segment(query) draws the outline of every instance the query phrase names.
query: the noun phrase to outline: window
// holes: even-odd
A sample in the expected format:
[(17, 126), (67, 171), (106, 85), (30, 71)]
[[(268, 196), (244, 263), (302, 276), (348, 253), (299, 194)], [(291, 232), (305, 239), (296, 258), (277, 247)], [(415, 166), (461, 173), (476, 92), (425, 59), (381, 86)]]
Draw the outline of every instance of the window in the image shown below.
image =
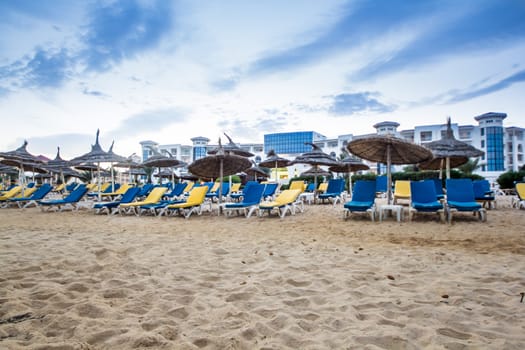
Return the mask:
[(333, 142), (328, 142), (327, 145), (327, 147), (332, 147), (330, 148), (338, 147), (338, 142), (336, 141), (331, 141)]
[(441, 137), (442, 139), (445, 138), (447, 131), (445, 130), (441, 130)]
[(420, 138), (421, 142), (431, 141), (432, 139), (432, 132), (430, 131), (424, 131), (420, 132)]
[(486, 145), (487, 165), (488, 171), (504, 171), (504, 151), (503, 132), (503, 128), (499, 126), (492, 127), (486, 127)]
[(485, 140), (481, 140), (481, 148), (485, 148)]
[(289, 133), (266, 134), (264, 137), (264, 149), (266, 153), (272, 149), (278, 154), (286, 154), (303, 153), (311, 151), (312, 147), (309, 145), (305, 145), (305, 142), (313, 142), (313, 132), (291, 132)]
[(480, 135), (483, 136), (485, 135), (485, 130), (486, 129), (482, 128), (480, 130)]
[(459, 138), (462, 139), (470, 139), (471, 137), (471, 132), (469, 131), (464, 130), (460, 130), (459, 133)]

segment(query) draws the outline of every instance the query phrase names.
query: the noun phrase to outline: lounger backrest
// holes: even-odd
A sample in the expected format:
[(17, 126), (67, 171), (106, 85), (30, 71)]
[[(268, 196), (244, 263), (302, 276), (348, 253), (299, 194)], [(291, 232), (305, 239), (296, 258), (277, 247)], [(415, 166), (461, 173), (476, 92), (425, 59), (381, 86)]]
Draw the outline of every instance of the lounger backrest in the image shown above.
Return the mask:
[(411, 193), (411, 187), (410, 185), (411, 181), (403, 180), (397, 180), (396, 182), (395, 180), (395, 185), (394, 194), (400, 196), (406, 197), (410, 197)]
[(319, 192), (326, 193), (328, 188), (328, 183), (324, 182), (324, 183), (319, 184), (318, 189)]
[(290, 182), (289, 190), (299, 190), (302, 192), (304, 191), (306, 186), (305, 185), (304, 181), (297, 180)]
[(376, 179), (376, 187), (375, 192), (387, 192), (387, 184), (388, 180), (386, 175), (381, 175), (383, 176), (377, 176)]
[(130, 203), (136, 198), (140, 191), (140, 188), (136, 187), (131, 187), (127, 189), (127, 190), (123, 195), (120, 201), (120, 203), (124, 204), (126, 203)]
[(372, 202), (375, 200), (376, 186), (376, 181), (364, 180), (360, 180), (355, 183), (353, 190), (352, 201), (365, 202)]
[(490, 184), (488, 180), (477, 180), (473, 181), (473, 188), (475, 196), (475, 198), (482, 198), (486, 196), (491, 194)]
[(185, 186), (184, 192), (188, 192), (192, 189), (195, 184), (194, 182), (190, 181), (186, 183), (186, 188)]
[(40, 200), (44, 198), (52, 189), (52, 187), (50, 184), (46, 183), (44, 184), (43, 184), (31, 195), (30, 200)]
[(144, 202), (153, 203), (159, 202), (162, 197), (167, 190), (167, 188), (165, 187), (155, 187), (148, 195), (144, 201)]
[(240, 191), (241, 183), (233, 183), (230, 189), (230, 192), (233, 193), (238, 192)]
[(20, 198), (22, 197), (26, 198), (32, 196), (37, 190), (37, 188), (36, 187), (32, 187), (30, 188), (26, 188), (22, 191), (20, 192), (18, 196), (14, 197), (16, 198)]
[(144, 184), (140, 189), (140, 191), (138, 195), (140, 197), (142, 197), (148, 195), (152, 190), (154, 187), (154, 185), (149, 183), (146, 184)]
[(515, 189), (518, 196), (520, 200), (525, 200), (525, 182), (519, 182), (515, 184)]
[(265, 185), (254, 183), (256, 184), (251, 184), (246, 187), (244, 192), (243, 203), (258, 203), (261, 201), (262, 197), (265, 187)]
[(208, 191), (207, 186), (197, 186), (199, 187), (194, 187), (190, 192), (188, 197), (186, 201), (186, 203), (193, 205), (199, 205), (203, 203), (207, 192)]
[(220, 182), (215, 182), (209, 191), (210, 192), (218, 192), (220, 186)]
[(475, 198), (482, 198), (485, 196), (486, 192), (483, 185), (480, 181), (473, 181), (472, 184)]
[(68, 196), (64, 198), (64, 201), (70, 203), (75, 203), (79, 201), (88, 191), (87, 187), (84, 185), (78, 185), (76, 189), (71, 192)]
[(330, 181), (329, 179), (328, 186), (326, 192), (327, 193), (339, 193), (343, 192), (344, 188), (344, 179), (331, 179)]
[(273, 196), (275, 193), (278, 186), (278, 184), (276, 183), (269, 183), (265, 184), (265, 189), (263, 193), (263, 197), (265, 198), (269, 196)]
[(434, 185), (435, 191), (437, 196), (441, 196), (444, 194), (442, 180), (438, 178), (431, 178), (433, 179), (425, 180), (426, 181), (432, 181)]
[(21, 190), (22, 189), (21, 186), (15, 186), (3, 194), (2, 196), (6, 198), (11, 198), (18, 194)]
[(184, 192), (185, 187), (186, 189), (186, 184), (184, 183), (176, 183), (174, 187), (170, 194), (170, 197), (176, 197), (181, 196)]
[(447, 201), (466, 202), (474, 202), (475, 198), (472, 181), (471, 179), (447, 179), (446, 183), (447, 193)]
[(431, 203), (437, 201), (437, 196), (435, 190), (435, 186), (433, 181), (412, 181), (410, 184), (411, 197), (413, 202), (422, 203)]
[(289, 190), (285, 190), (278, 195), (274, 201), (280, 204), (289, 204), (295, 202), (301, 192), (301, 190), (297, 189), (287, 189)]

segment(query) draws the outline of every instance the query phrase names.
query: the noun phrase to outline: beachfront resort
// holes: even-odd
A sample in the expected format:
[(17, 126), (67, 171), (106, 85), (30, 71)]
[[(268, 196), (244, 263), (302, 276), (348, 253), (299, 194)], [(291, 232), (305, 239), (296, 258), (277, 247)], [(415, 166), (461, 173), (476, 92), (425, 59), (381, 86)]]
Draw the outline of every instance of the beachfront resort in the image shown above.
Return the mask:
[[(503, 113), (488, 112), (474, 117), (478, 125), (459, 125), (455, 123), (451, 125), (455, 138), (483, 151), (476, 174), (486, 178), (493, 182), (498, 176), (507, 171), (516, 171), (525, 164), (525, 129), (517, 126), (505, 126), (504, 122), (507, 115)], [(311, 147), (304, 142), (313, 143), (320, 147), (322, 151), (337, 158), (349, 142), (355, 139), (365, 138), (375, 135), (371, 134), (359, 135), (345, 134), (330, 138), (313, 131), (297, 131), (264, 135), (264, 142), (239, 144), (239, 147), (254, 154), (253, 160), (257, 163), (264, 159), (268, 151), (273, 150), (282, 157), (292, 160), (302, 153), (309, 151)], [(208, 151), (217, 147), (217, 143), (210, 143), (211, 139), (197, 136), (191, 139), (192, 145), (172, 144), (159, 144), (153, 140), (141, 141), (142, 159), (146, 160), (156, 150), (164, 154), (170, 154), (174, 157), (188, 164), (207, 155)], [(383, 135), (390, 134), (412, 143), (423, 145), (441, 139), (445, 134), (448, 124), (426, 125), (417, 126), (409, 130), (398, 130), (399, 123), (392, 121), (385, 121), (374, 125), (377, 135)], [(278, 179), (271, 180), (286, 181), (305, 170), (305, 166), (297, 165), (296, 166), (282, 169), (278, 174)], [(370, 167), (370, 172), (379, 173), (385, 173), (385, 165), (365, 161)], [(181, 168), (178, 172), (185, 172), (186, 168)]]

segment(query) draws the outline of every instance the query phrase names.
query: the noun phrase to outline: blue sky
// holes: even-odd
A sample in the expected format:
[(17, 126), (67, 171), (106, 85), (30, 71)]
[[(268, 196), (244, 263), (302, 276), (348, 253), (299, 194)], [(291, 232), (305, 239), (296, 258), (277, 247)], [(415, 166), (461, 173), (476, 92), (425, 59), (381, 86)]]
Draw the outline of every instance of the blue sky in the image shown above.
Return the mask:
[(387, 120), (399, 121), (401, 130), (420, 125), (445, 123), (447, 115), (459, 124), (475, 124), (473, 117), (491, 111), (508, 113), (505, 125), (524, 127), (525, 93), (525, 0), (445, 0), (427, 1), (385, 0), (191, 1), (145, 0), (101, 1), (47, 0), (0, 0), (0, 117), (3, 127), (0, 150), (12, 150), (28, 139), (30, 152), (53, 157), (58, 145), (64, 158), (71, 158), (87, 152), (94, 139), (97, 128), (101, 128), (101, 144), (106, 150), (115, 139), (115, 152), (125, 156), (140, 150), (139, 142), (143, 140), (189, 144), (192, 136), (207, 136), (214, 142), (226, 131), (237, 142), (262, 142), (264, 133), (304, 130), (313, 130), (328, 136), (371, 133), (375, 123)]

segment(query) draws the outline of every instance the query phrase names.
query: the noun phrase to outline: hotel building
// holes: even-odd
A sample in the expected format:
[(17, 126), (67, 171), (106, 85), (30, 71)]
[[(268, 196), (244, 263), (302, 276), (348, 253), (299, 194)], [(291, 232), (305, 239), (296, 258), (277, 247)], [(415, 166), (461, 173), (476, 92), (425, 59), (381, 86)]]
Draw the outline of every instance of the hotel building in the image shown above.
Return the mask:
[[(329, 138), (314, 131), (302, 131), (266, 134), (262, 143), (238, 144), (241, 148), (254, 154), (253, 161), (258, 162), (266, 158), (266, 154), (272, 149), (280, 156), (292, 160), (300, 154), (310, 151), (312, 147), (304, 143), (313, 143), (319, 146), (323, 151), (335, 157), (339, 157), (347, 143), (353, 139), (364, 138), (375, 135), (391, 134), (395, 136), (420, 145), (441, 139), (447, 128), (446, 124), (416, 126), (414, 129), (398, 131), (399, 123), (392, 121), (386, 121), (373, 125), (377, 133), (361, 135), (345, 134), (333, 138)], [(524, 165), (525, 129), (513, 126), (505, 127), (503, 123), (507, 114), (490, 112), (474, 117), (478, 125), (465, 125), (451, 124), (455, 138), (471, 145), (485, 152), (479, 161), (480, 167), (475, 173), (494, 181), (501, 173), (511, 170), (516, 171)], [(188, 164), (195, 160), (206, 156), (208, 150), (216, 148), (216, 144), (209, 144), (210, 140), (205, 137), (193, 137), (191, 145), (173, 144), (161, 145), (153, 141), (141, 141), (143, 161), (152, 155), (151, 147), (165, 154), (170, 154)], [(289, 178), (301, 173), (309, 166), (297, 164), (288, 168), (288, 176), (280, 177), (284, 179)], [(372, 172), (384, 173), (386, 166), (368, 162)], [(397, 166), (394, 170), (401, 170), (402, 166)]]

